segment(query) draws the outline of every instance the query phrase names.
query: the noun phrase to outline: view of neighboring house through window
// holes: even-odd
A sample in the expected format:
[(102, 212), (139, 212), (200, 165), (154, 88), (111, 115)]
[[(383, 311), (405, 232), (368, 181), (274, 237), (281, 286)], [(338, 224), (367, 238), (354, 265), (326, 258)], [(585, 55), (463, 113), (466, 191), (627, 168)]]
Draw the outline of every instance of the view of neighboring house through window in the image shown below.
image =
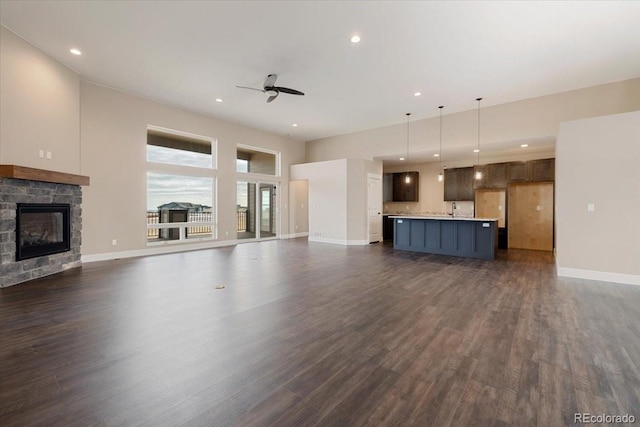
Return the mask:
[(149, 126), (147, 136), (147, 244), (155, 244), (177, 242), (188, 240), (216, 238), (215, 216), (216, 146), (214, 139)]

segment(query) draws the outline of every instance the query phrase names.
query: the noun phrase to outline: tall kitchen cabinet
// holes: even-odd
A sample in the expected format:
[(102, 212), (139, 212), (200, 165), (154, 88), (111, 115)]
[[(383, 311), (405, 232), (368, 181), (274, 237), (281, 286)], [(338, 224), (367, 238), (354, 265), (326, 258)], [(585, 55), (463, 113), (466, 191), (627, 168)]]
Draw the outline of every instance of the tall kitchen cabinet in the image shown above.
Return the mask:
[(553, 251), (553, 204), (554, 182), (523, 182), (521, 183), (510, 183), (508, 190), (508, 248), (514, 248)]

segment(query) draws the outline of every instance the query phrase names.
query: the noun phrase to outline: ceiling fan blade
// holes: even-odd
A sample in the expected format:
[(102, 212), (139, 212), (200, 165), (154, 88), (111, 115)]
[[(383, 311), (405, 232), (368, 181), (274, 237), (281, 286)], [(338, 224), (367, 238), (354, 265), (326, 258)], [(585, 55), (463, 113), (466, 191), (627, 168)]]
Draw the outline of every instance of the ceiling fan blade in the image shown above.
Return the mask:
[(240, 88), (254, 90), (259, 91), (264, 93), (265, 91), (263, 89), (253, 88), (251, 87), (239, 86), (238, 85), (235, 87)]
[(274, 95), (273, 95), (268, 98), (266, 102), (269, 103), (276, 99), (278, 97), (279, 93), (278, 93)]
[(275, 83), (277, 78), (277, 74), (269, 74), (265, 80), (264, 85), (264, 89), (273, 87)]
[(279, 91), (279, 92), (283, 92), (288, 94), (297, 95), (304, 95), (304, 93), (300, 91), (297, 90), (284, 87), (275, 87), (273, 88)]

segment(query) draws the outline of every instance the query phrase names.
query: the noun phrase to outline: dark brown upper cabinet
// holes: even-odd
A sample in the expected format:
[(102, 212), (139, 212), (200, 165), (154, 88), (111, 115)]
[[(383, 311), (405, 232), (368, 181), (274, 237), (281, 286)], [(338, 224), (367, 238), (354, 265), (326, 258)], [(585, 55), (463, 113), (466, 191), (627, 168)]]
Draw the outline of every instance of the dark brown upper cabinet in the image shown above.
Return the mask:
[(509, 182), (523, 182), (546, 181), (554, 181), (555, 172), (555, 159), (551, 158), (552, 159), (543, 159), (524, 162), (512, 162), (508, 164), (508, 176)]
[(419, 172), (415, 171), (408, 171), (410, 172), (393, 173), (393, 202), (417, 202), (419, 199)]
[(393, 173), (384, 173), (383, 176), (383, 202), (393, 202)]
[(462, 168), (446, 169), (444, 176), (444, 201), (473, 201), (475, 193), (474, 190), (474, 167), (468, 167), (466, 168)]
[(555, 159), (542, 159), (528, 162), (529, 164), (529, 176), (531, 181), (553, 181), (555, 177)]
[(508, 163), (496, 163), (498, 164), (493, 164), (477, 166), (473, 169), (476, 171), (480, 171), (483, 177), (479, 180), (474, 180), (474, 189), (499, 189), (507, 187), (507, 171)]
[(508, 164), (508, 180), (512, 182), (529, 181), (528, 167), (527, 162), (512, 162)]

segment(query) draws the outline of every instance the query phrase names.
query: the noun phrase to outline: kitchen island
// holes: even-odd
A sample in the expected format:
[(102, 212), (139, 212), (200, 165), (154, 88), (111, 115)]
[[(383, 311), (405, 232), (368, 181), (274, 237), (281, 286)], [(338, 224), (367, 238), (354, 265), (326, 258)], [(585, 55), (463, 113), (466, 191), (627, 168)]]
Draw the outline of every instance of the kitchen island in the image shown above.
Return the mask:
[(498, 245), (498, 218), (478, 218), (427, 216), (399, 215), (392, 216), (394, 227), (394, 249), (401, 250), (456, 256), (485, 259), (495, 259)]

